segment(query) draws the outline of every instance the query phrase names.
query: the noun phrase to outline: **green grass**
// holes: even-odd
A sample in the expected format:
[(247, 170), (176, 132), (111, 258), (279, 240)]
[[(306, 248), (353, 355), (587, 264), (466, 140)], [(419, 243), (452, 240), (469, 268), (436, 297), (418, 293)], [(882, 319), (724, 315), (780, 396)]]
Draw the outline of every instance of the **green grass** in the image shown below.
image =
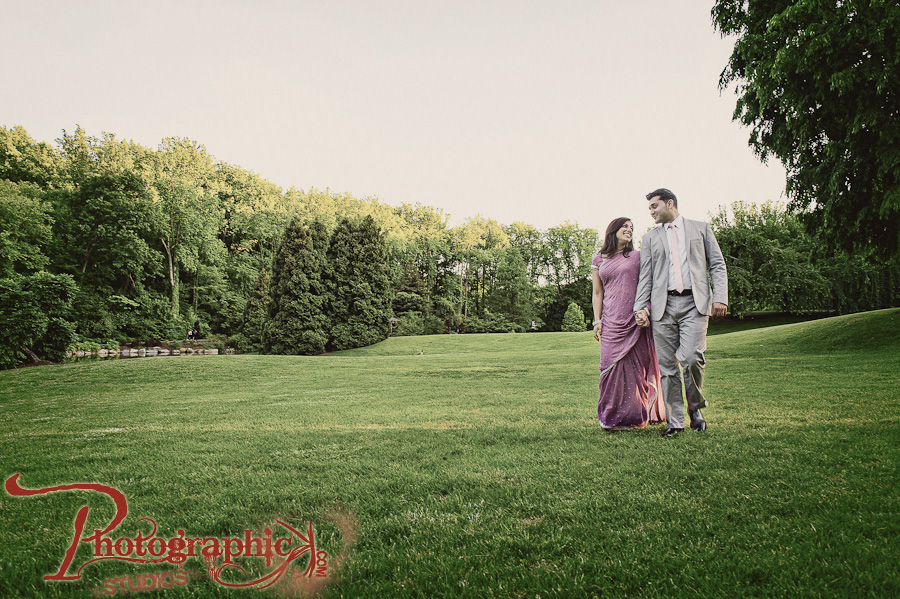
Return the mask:
[[(281, 516), (296, 524), (311, 520), (330, 555), (340, 553), (343, 533), (322, 514), (340, 507), (359, 535), (326, 597), (900, 597), (900, 399), (898, 389), (900, 310), (894, 309), (711, 336), (707, 356), (708, 431), (663, 440), (658, 427), (628, 432), (605, 433), (596, 422), (599, 347), (589, 332), (396, 338), (372, 347), (319, 357), (207, 356), (92, 362), (0, 372), (0, 475), (19, 473), (26, 489), (75, 482), (96, 482), (116, 487), (128, 497), (130, 513), (112, 537), (134, 536), (138, 517), (154, 517), (164, 538), (183, 527), (190, 536), (232, 536)], [(44, 583), (42, 575), (56, 571), (71, 539), (73, 518), (80, 505), (92, 505), (90, 530), (111, 518), (111, 502), (90, 492), (71, 492), (22, 499), (0, 494), (0, 596), (84, 597), (105, 578), (165, 569), (106, 562), (86, 567), (84, 579), (70, 583)], [(201, 581), (167, 591), (173, 597), (256, 596)]]

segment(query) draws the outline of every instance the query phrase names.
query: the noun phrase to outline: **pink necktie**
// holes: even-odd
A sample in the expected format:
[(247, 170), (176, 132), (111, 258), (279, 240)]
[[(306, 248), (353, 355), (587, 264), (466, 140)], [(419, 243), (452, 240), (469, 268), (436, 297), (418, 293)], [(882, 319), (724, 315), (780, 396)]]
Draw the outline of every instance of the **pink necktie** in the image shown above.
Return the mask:
[(675, 284), (676, 290), (680, 293), (684, 291), (684, 287), (682, 273), (682, 269), (680, 257), (679, 247), (676, 228), (674, 224), (667, 225), (672, 233), (672, 249), (675, 278)]

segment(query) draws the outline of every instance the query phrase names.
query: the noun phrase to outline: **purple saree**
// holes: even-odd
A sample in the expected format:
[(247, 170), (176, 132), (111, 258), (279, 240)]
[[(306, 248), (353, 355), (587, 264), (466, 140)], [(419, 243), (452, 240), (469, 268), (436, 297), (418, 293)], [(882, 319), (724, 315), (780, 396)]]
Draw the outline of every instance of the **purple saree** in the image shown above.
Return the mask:
[(602, 311), (601, 350), (598, 416), (601, 427), (608, 429), (626, 429), (645, 426), (649, 422), (665, 420), (665, 408), (660, 385), (660, 373), (651, 331), (637, 326), (633, 311), (640, 267), (640, 252), (632, 250), (626, 258), (620, 251), (606, 260), (597, 255), (592, 262), (592, 269), (597, 269), (604, 290)]

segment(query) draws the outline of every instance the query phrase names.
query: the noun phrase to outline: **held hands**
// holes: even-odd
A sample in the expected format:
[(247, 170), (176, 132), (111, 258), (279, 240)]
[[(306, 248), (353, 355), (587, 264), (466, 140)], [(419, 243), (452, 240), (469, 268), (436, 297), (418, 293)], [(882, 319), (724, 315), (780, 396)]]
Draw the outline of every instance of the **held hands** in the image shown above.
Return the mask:
[(643, 328), (649, 327), (650, 323), (648, 310), (642, 309), (635, 313), (635, 318), (638, 325)]
[[(712, 303), (712, 308), (710, 316), (714, 320), (721, 320), (727, 313), (727, 305), (718, 302)], [(635, 313), (635, 318), (639, 326), (644, 327), (648, 327), (650, 323), (649, 318), (649, 314), (645, 308)]]
[(712, 305), (711, 313), (710, 315), (713, 320), (719, 320), (723, 318), (727, 313), (727, 305), (719, 302), (714, 302)]

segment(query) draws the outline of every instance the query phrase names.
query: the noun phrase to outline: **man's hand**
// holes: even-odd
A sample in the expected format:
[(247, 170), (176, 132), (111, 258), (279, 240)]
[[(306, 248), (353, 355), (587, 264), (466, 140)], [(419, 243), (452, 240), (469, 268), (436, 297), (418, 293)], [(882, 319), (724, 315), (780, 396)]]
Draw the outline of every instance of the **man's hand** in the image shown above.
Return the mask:
[(711, 313), (710, 315), (713, 320), (719, 320), (725, 317), (727, 313), (727, 305), (719, 302), (714, 302), (712, 305)]
[(647, 328), (650, 324), (648, 311), (646, 309), (642, 309), (635, 313), (635, 318), (637, 323), (640, 327)]
[(595, 339), (599, 342), (600, 338), (602, 327), (602, 322), (597, 322), (597, 323), (594, 327), (593, 331)]

